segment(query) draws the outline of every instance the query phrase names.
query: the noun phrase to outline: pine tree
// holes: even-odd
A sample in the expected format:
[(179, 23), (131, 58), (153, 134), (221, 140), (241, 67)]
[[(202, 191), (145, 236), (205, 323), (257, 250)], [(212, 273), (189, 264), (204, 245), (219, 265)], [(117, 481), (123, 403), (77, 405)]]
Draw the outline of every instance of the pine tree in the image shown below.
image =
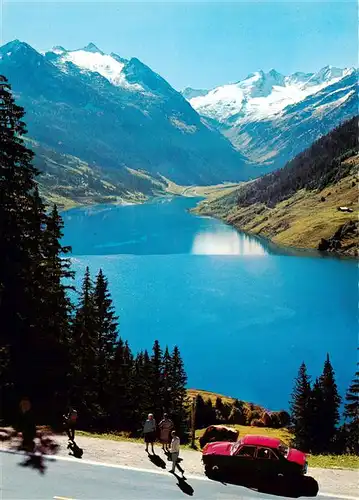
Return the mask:
[(161, 419), (164, 409), (163, 405), (164, 393), (163, 366), (162, 351), (158, 340), (155, 340), (152, 351), (151, 362), (150, 389), (150, 395), (152, 402), (152, 412), (157, 420)]
[(204, 428), (215, 423), (215, 410), (213, 407), (212, 401), (208, 398), (205, 402), (201, 395), (198, 394), (196, 397), (196, 428)]
[(163, 357), (163, 410), (172, 416), (174, 410), (174, 406), (171, 391), (172, 393), (172, 387), (174, 387), (175, 382), (173, 378), (174, 374), (172, 368), (172, 358), (169, 352), (168, 346), (167, 345)]
[(231, 409), (228, 419), (228, 420), (231, 424), (235, 424), (246, 425), (246, 417), (244, 404), (243, 402), (236, 399), (233, 403)]
[(359, 454), (359, 370), (357, 370), (353, 380), (347, 391), (346, 396), (346, 400), (344, 408), (344, 416), (347, 422), (345, 428), (346, 441), (345, 446), (353, 453)]
[(79, 303), (77, 307), (73, 324), (73, 332), (71, 346), (71, 355), (73, 370), (73, 383), (71, 399), (71, 405), (77, 407), (80, 411), (82, 424), (87, 426), (97, 418), (102, 417), (102, 409), (99, 404), (98, 399), (98, 388), (94, 381), (96, 379), (98, 371), (97, 362), (98, 344), (96, 315), (94, 301), (94, 287), (91, 278), (88, 266), (85, 271)]
[(27, 245), (28, 229), (32, 222), (32, 216), (31, 211), (36, 183), (35, 178), (39, 172), (32, 166), (33, 152), (25, 147), (22, 137), (27, 133), (23, 120), (24, 110), (16, 105), (11, 93), (11, 89), (5, 77), (0, 76), (0, 302), (2, 367), (7, 367), (6, 371), (2, 371), (1, 387), (5, 390), (2, 395), (5, 406), (8, 398), (13, 393), (15, 399), (20, 396), (22, 391), (31, 392), (31, 379), (26, 377), (30, 365), (28, 355), (31, 343), (29, 339), (31, 324), (28, 320), (30, 310), (29, 306), (30, 292), (31, 276), (33, 272), (33, 262), (31, 256), (31, 250)]
[(310, 449), (311, 439), (311, 427), (312, 423), (311, 406), (311, 386), (305, 363), (303, 362), (300, 367), (298, 375), (295, 381), (294, 387), (290, 404), (291, 410), (291, 417), (294, 428), (294, 432), (295, 436), (294, 441), (294, 445), (300, 449), (306, 451)]
[(330, 451), (332, 444), (334, 438), (337, 430), (337, 426), (339, 422), (340, 415), (339, 410), (341, 401), (336, 384), (334, 371), (330, 361), (329, 355), (328, 353), (324, 366), (323, 373), (319, 380), (322, 402), (322, 409), (321, 411), (322, 419), (320, 423), (320, 429), (321, 439), (319, 445), (319, 451), (323, 452)]
[[(56, 343), (59, 344), (57, 356), (51, 360), (53, 363), (59, 378), (60, 391), (53, 392), (53, 397), (52, 408), (55, 409), (59, 417), (63, 414), (63, 408), (68, 404), (68, 392), (70, 388), (71, 381), (69, 377), (71, 372), (69, 347), (71, 339), (71, 333), (70, 324), (73, 307), (67, 293), (69, 289), (74, 289), (70, 283), (74, 276), (71, 266), (70, 260), (64, 256), (71, 252), (71, 247), (65, 247), (60, 243), (63, 236), (63, 221), (55, 205), (46, 219), (46, 225), (44, 231), (44, 269), (47, 281), (46, 288), (46, 310), (44, 314), (47, 318), (47, 330), (51, 331)], [(66, 279), (67, 284), (63, 283)]]
[(224, 409), (224, 405), (221, 397), (217, 397), (216, 400), (215, 404), (216, 422), (219, 423), (224, 423), (225, 421), (224, 415), (223, 414), (225, 410)]
[(105, 410), (109, 404), (109, 395), (111, 391), (111, 369), (114, 358), (116, 345), (116, 341), (118, 334), (118, 318), (115, 314), (110, 294), (108, 290), (108, 282), (100, 268), (97, 278), (93, 296), (93, 301), (96, 336), (96, 342), (95, 346), (96, 352), (96, 366), (97, 370), (96, 377), (93, 382), (96, 386), (96, 391), (98, 395), (98, 404)]
[(148, 413), (153, 413), (153, 407), (151, 393), (151, 361), (148, 353), (146, 350), (143, 352), (139, 352), (135, 359), (132, 374), (131, 386), (132, 388), (132, 417), (131, 428), (134, 433), (142, 432), (142, 426), (147, 417)]
[(206, 405), (203, 398), (200, 394), (197, 394), (196, 397), (195, 405), (196, 409), (195, 420), (195, 425), (196, 429), (201, 429), (206, 427), (206, 414), (205, 416), (206, 408), (205, 410)]
[(347, 391), (346, 396), (346, 400), (345, 407), (344, 416), (349, 422), (349, 423), (359, 427), (359, 370), (357, 370), (353, 380)]
[[(0, 349), (3, 369), (1, 385), (4, 390), (2, 402), (7, 408), (10, 396), (13, 404), (20, 395), (26, 393), (37, 407), (37, 413), (46, 420), (52, 410), (54, 395), (59, 396), (65, 389), (63, 379), (66, 368), (60, 342), (47, 304), (54, 302), (54, 287), (49, 287), (48, 266), (47, 257), (49, 252), (46, 229), (49, 220), (38, 192), (36, 180), (38, 172), (32, 165), (33, 153), (24, 145), (23, 136), (27, 133), (23, 122), (24, 110), (15, 104), (10, 87), (6, 79), (0, 76), (0, 294), (1, 342)], [(63, 306), (58, 303), (58, 311)]]
[[(135, 369), (134, 364), (133, 356), (127, 342), (125, 344), (121, 338), (117, 342), (114, 359), (110, 368), (111, 379), (110, 401), (109, 408), (111, 428), (115, 430), (132, 430), (135, 410), (133, 404), (133, 400), (137, 395), (138, 388), (133, 385), (133, 373)], [(138, 404), (139, 400), (134, 402)]]
[(323, 394), (320, 380), (321, 379), (317, 378), (313, 385), (311, 392), (310, 401), (310, 407), (311, 411), (310, 420), (310, 443), (309, 447), (313, 453), (321, 453), (323, 446), (322, 444), (324, 439), (323, 434), (323, 428), (322, 423), (325, 418), (323, 402)]
[(181, 435), (182, 439), (186, 439), (187, 437), (189, 427), (187, 406), (188, 406), (186, 389), (187, 377), (184, 367), (183, 361), (180, 354), (179, 348), (175, 345), (171, 357), (170, 373), (171, 385), (170, 394), (172, 405), (172, 417), (178, 431)]

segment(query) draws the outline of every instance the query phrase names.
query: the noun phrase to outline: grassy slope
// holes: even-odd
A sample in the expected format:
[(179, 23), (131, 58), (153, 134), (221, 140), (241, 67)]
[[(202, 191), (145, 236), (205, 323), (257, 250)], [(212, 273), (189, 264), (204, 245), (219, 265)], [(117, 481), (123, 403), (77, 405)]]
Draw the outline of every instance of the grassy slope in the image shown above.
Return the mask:
[[(190, 400), (200, 394), (205, 401), (210, 399), (213, 405), (215, 405), (217, 397), (221, 398), (223, 403), (227, 403), (232, 404), (236, 399), (231, 397), (208, 391), (196, 389), (187, 389), (187, 395)], [(244, 407), (248, 408), (251, 406), (253, 410), (265, 411), (264, 408), (258, 405), (252, 404), (248, 402), (244, 402)]]
[[(358, 189), (357, 176), (353, 173), (334, 185), (330, 186), (319, 192), (302, 190), (290, 198), (277, 204), (273, 209), (267, 207), (263, 204), (255, 204), (248, 207), (240, 207), (236, 205), (234, 196), (226, 200), (227, 193), (217, 198), (210, 197), (199, 205), (195, 212), (203, 215), (209, 215), (218, 217), (244, 231), (269, 238), (274, 242), (280, 245), (290, 246), (300, 248), (317, 248), (321, 238), (330, 238), (340, 226), (351, 220), (357, 220), (358, 206)], [(344, 213), (337, 210), (337, 206), (347, 206), (353, 208), (354, 213)], [(346, 160), (354, 166), (359, 164), (359, 156)], [(346, 241), (345, 244), (357, 243), (357, 241)], [(325, 202), (321, 201), (321, 197), (325, 197)]]

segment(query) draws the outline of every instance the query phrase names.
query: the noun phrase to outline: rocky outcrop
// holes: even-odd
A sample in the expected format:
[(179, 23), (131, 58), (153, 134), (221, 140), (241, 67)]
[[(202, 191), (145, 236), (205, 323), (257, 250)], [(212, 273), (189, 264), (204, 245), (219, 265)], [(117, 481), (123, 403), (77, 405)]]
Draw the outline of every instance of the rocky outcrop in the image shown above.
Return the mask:
[(359, 225), (358, 221), (351, 220), (344, 224), (328, 239), (322, 238), (318, 245), (318, 250), (320, 251), (333, 252), (351, 256), (359, 256), (358, 249)]

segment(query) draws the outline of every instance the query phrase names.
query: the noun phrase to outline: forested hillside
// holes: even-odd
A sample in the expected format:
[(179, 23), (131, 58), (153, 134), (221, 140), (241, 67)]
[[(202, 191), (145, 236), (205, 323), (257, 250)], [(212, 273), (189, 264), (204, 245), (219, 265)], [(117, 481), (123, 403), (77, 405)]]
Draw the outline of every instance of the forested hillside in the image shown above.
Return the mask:
[(278, 203), (288, 198), (301, 189), (314, 190), (321, 190), (348, 175), (352, 167), (350, 163), (344, 163), (348, 159), (358, 153), (358, 117), (355, 117), (335, 129), (330, 133), (317, 141), (309, 148), (289, 162), (284, 168), (263, 177), (240, 188), (237, 193), (233, 193), (239, 206), (247, 206), (257, 203), (263, 203), (267, 206), (272, 208)]
[[(357, 130), (359, 118), (355, 117), (335, 129), (331, 133), (317, 141), (308, 149), (293, 159), (282, 169), (251, 182), (243, 184), (240, 188), (225, 196), (201, 203), (197, 211), (202, 214), (217, 216), (245, 231), (267, 237), (279, 244), (303, 248), (315, 248), (338, 251), (350, 255), (357, 255), (358, 228), (356, 211), (358, 207), (358, 180), (357, 175), (359, 162)], [(341, 211), (339, 207), (348, 207), (350, 211)], [(321, 239), (328, 241), (322, 248)]]

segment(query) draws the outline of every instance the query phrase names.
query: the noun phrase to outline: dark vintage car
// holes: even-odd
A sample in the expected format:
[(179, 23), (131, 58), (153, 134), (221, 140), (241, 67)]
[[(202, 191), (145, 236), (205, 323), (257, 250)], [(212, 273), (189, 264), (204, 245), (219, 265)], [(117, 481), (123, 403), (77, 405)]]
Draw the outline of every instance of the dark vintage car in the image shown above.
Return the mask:
[(205, 466), (206, 474), (210, 476), (217, 472), (232, 474), (237, 476), (258, 475), (266, 477), (275, 477), (279, 476), (292, 477), (298, 477), (307, 473), (307, 466), (306, 455), (302, 452), (287, 446), (279, 439), (262, 436), (246, 435), (237, 442), (215, 442), (209, 443), (202, 449), (202, 460)]

